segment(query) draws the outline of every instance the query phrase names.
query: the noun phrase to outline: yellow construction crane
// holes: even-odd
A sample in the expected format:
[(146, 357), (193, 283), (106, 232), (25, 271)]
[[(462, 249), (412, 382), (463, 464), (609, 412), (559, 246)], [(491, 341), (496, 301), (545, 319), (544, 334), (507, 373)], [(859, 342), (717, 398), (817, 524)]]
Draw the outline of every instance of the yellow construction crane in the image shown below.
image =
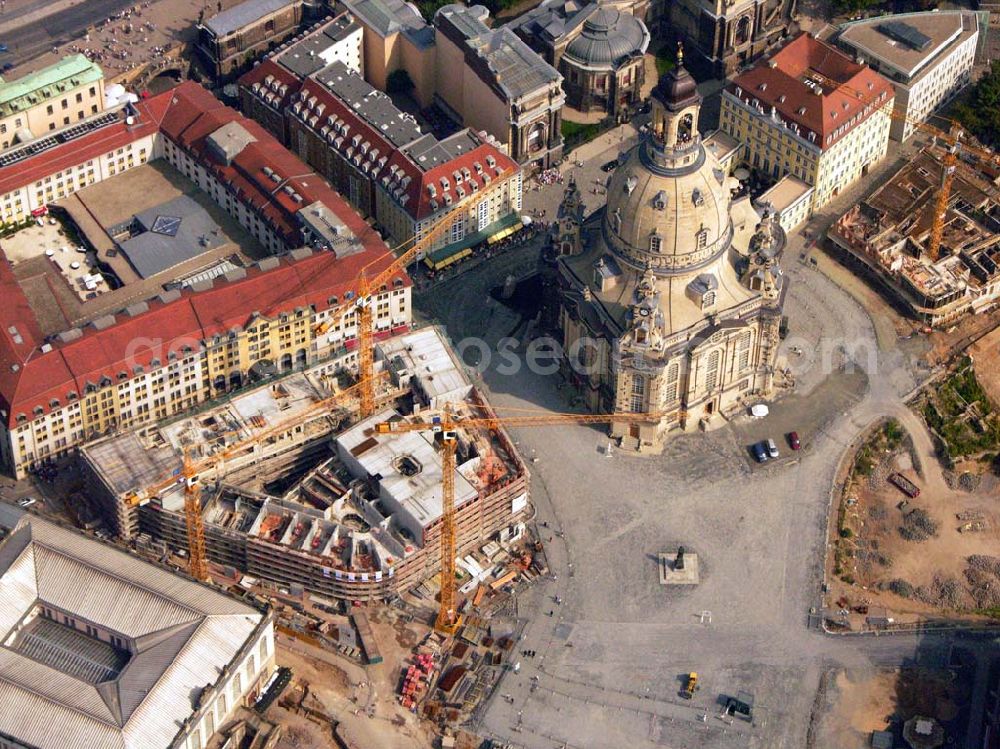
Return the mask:
[[(364, 266), (356, 280), (356, 295), (353, 306), (357, 315), (360, 399), (360, 418), (366, 418), (374, 414), (374, 359), (373, 296), (377, 293), (424, 250), (432, 245), (443, 232), (450, 228), (462, 210), (477, 199), (486, 199), (478, 192), (473, 192), (453, 204), (453, 209), (433, 224), (422, 237), (403, 244), (388, 252), (395, 257), (390, 264), (374, 275), (369, 275), (369, 268), (385, 259), (383, 255)], [(350, 306), (344, 305), (314, 331), (320, 333), (340, 323), (346, 316)], [(505, 170), (494, 178), (501, 182), (511, 176), (512, 170)]]
[[(425, 248), (432, 244), (452, 223), (459, 211), (481, 194), (474, 192), (455, 203), (453, 209), (435, 223), (425, 235), (400, 254), (387, 266), (375, 275), (369, 276), (369, 268), (385, 259), (383, 255), (364, 266), (355, 282), (357, 286), (354, 307), (358, 312), (359, 352), (359, 379), (355, 385), (333, 396), (319, 401), (293, 417), (198, 461), (191, 461), (188, 450), (184, 449), (183, 464), (180, 476), (170, 475), (145, 488), (126, 495), (124, 502), (130, 506), (141, 505), (169, 487), (183, 482), (185, 488), (185, 512), (191, 575), (200, 579), (207, 579), (203, 520), (201, 516), (199, 494), (196, 488), (198, 474), (225, 461), (234, 454), (285, 430), (316, 412), (327, 409), (349, 396), (357, 396), (362, 419), (372, 415), (376, 407), (375, 389), (377, 378), (374, 372), (374, 343), (372, 297)], [(351, 306), (346, 304), (313, 330), (315, 334), (320, 334), (341, 321)], [(507, 169), (495, 178), (502, 181), (512, 174)]]
[(195, 462), (190, 455), (193, 446), (185, 446), (182, 451), (182, 467), (179, 475), (171, 474), (147, 487), (126, 495), (124, 502), (132, 507), (144, 504), (167, 488), (180, 484), (184, 486), (184, 510), (186, 525), (190, 575), (203, 581), (208, 578), (207, 558), (205, 551), (204, 526), (201, 514), (200, 495), (197, 487), (199, 474), (220, 464), (233, 455), (303, 422), (311, 415), (335, 406), (360, 393), (362, 384), (358, 383), (329, 397), (319, 400), (293, 416), (274, 425), (252, 436), (236, 442)]
[(442, 465), (442, 516), (440, 546), (440, 605), (434, 628), (445, 634), (454, 634), (461, 624), (455, 603), (455, 561), (457, 553), (457, 543), (455, 521), (455, 497), (454, 476), (456, 469), (455, 453), (458, 429), (481, 428), (496, 432), (501, 426), (518, 427), (556, 426), (567, 424), (588, 424), (622, 422), (634, 423), (659, 420), (661, 413), (630, 413), (626, 412), (605, 414), (546, 413), (500, 417), (495, 415), (481, 416), (461, 416), (446, 412), (432, 417), (430, 422), (386, 421), (375, 424), (376, 433), (432, 431), (441, 445)]
[[(927, 122), (909, 117), (892, 109), (888, 114), (891, 119), (903, 121), (943, 142), (945, 151), (941, 163), (943, 168), (942, 181), (935, 198), (931, 229), (926, 252), (933, 262), (939, 259), (941, 242), (948, 203), (956, 169), (958, 150), (960, 148), (992, 163), (1000, 162), (1000, 156), (988, 150), (977, 147), (964, 140), (964, 133), (955, 120), (937, 115), (950, 124), (947, 132)], [(836, 81), (815, 71), (809, 73), (820, 83), (831, 86), (832, 89), (841, 89), (859, 99), (864, 99), (868, 96), (858, 89)]]

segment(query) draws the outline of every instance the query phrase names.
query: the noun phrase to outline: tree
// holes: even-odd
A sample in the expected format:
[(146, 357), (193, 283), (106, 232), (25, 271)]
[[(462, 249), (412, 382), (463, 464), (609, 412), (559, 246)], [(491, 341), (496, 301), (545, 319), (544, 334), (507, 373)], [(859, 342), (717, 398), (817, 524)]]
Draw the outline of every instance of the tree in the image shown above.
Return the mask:
[(976, 82), (963, 103), (955, 107), (954, 117), (982, 142), (992, 147), (1000, 146), (1000, 61), (994, 61), (989, 72)]
[(408, 94), (414, 89), (414, 83), (405, 69), (398, 69), (389, 74), (387, 78), (386, 87), (387, 93), (392, 94)]

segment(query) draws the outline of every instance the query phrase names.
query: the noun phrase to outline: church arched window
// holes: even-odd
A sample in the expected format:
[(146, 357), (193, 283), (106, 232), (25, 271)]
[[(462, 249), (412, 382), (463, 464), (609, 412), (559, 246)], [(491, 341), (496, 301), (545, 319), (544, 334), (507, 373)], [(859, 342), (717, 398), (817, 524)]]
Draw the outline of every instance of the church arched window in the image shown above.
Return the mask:
[(717, 349), (709, 354), (706, 373), (706, 390), (710, 392), (716, 388), (718, 381), (719, 366), (720, 360), (720, 352)]
[(646, 396), (646, 379), (644, 375), (635, 374), (632, 380), (632, 388), (630, 402), (630, 411), (635, 412), (642, 412), (646, 410), (645, 406)]
[(664, 403), (670, 403), (677, 399), (678, 395), (679, 364), (675, 362), (668, 367), (666, 378), (666, 382), (664, 388)]
[(708, 232), (706, 228), (701, 228), (696, 234), (697, 249), (702, 249), (707, 246)]

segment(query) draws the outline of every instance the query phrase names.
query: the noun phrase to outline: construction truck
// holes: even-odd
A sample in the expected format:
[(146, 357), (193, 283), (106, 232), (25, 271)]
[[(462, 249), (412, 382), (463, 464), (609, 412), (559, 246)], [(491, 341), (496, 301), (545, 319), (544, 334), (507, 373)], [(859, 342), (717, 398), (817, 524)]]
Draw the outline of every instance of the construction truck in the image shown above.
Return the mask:
[(917, 498), (920, 494), (920, 490), (915, 484), (902, 474), (897, 472), (892, 474), (888, 477), (889, 482), (891, 483), (910, 498)]
[(689, 672), (684, 689), (681, 694), (685, 699), (692, 699), (696, 690), (699, 688), (698, 683), (698, 674), (695, 672)]

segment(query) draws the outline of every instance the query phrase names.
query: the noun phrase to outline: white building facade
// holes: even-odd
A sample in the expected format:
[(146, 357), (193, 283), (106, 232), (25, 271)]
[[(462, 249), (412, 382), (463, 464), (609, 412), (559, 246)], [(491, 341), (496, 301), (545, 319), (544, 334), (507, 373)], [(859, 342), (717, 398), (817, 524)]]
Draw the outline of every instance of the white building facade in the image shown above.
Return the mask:
[(838, 37), (839, 46), (876, 70), (891, 83), (895, 91), (894, 119), (889, 136), (898, 141), (906, 141), (927, 117), (949, 100), (970, 82), (980, 36), (978, 15), (970, 11), (935, 11), (924, 13), (898, 14), (846, 24), (841, 27)]

